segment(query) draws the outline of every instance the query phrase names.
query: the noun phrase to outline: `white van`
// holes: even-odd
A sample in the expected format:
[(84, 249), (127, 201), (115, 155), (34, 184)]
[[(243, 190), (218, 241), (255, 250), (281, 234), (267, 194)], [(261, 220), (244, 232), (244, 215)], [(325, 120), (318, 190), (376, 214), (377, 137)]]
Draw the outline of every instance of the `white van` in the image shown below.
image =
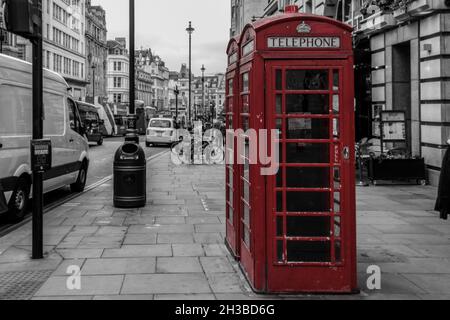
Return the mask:
[(146, 134), (146, 146), (149, 147), (152, 145), (157, 145), (161, 144), (168, 145), (172, 145), (176, 140), (177, 142), (176, 135), (176, 124), (174, 120), (169, 118), (154, 118), (149, 121), (149, 123)]
[[(32, 65), (26, 62), (0, 54), (0, 189), (8, 206), (9, 219), (17, 221), (24, 217), (30, 197), (31, 183), (30, 150), (30, 142), (32, 134)], [(88, 143), (84, 135), (84, 130), (76, 104), (69, 95), (69, 88), (63, 77), (49, 70), (44, 70), (44, 134), (46, 139), (50, 139), (52, 143), (52, 169), (44, 174), (44, 193), (70, 185), (73, 191), (84, 191), (89, 163)]]

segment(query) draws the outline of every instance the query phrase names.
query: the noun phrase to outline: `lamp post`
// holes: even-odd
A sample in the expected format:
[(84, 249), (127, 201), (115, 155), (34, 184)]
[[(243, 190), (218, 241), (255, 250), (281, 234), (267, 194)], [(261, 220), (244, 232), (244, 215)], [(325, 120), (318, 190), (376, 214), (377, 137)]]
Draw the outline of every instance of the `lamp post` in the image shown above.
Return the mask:
[(189, 98), (188, 107), (188, 120), (190, 124), (191, 122), (191, 112), (192, 104), (191, 106), (192, 100), (191, 101), (192, 87), (192, 74), (191, 70), (192, 62), (192, 34), (195, 30), (192, 26), (191, 20), (190, 22), (189, 20), (189, 25), (186, 29), (189, 35), (189, 71), (188, 69), (189, 75), (189, 89), (188, 100)]
[(139, 137), (137, 133), (137, 120), (135, 112), (135, 0), (129, 0), (129, 52), (129, 62), (130, 66), (129, 71), (129, 110), (128, 127), (127, 134), (125, 140), (132, 142), (139, 143)]
[(93, 75), (92, 76), (92, 82), (93, 98), (93, 103), (95, 106), (95, 79), (96, 81), (95, 76), (95, 72), (96, 68), (95, 64), (92, 64), (91, 68), (92, 70)]
[(178, 86), (176, 86), (174, 92), (175, 96), (176, 110), (176, 121), (178, 121), (178, 96), (180, 92), (178, 88)]
[(205, 99), (205, 79), (204, 74), (206, 69), (205, 68), (203, 64), (201, 69), (202, 73), (202, 111), (205, 118), (206, 116)]

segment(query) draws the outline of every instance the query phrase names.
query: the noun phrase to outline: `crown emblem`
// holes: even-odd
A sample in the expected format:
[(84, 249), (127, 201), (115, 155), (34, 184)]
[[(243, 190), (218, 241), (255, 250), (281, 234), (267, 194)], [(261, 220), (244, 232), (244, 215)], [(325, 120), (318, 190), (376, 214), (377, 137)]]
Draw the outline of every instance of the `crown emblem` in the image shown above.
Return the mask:
[(300, 33), (310, 33), (312, 29), (311, 26), (310, 26), (303, 21), (302, 22), (302, 23), (297, 26), (297, 32)]

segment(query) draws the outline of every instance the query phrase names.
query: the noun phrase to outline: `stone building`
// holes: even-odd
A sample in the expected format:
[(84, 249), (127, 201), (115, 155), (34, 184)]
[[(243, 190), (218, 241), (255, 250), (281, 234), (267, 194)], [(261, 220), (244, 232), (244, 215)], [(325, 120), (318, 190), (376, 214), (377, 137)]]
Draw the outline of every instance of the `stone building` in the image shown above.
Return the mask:
[(107, 97), (107, 85), (106, 81), (108, 49), (107, 44), (106, 11), (100, 6), (91, 6), (91, 0), (86, 0), (86, 28), (85, 32), (86, 42), (86, 60), (87, 58), (86, 69), (87, 81), (91, 82), (86, 86), (86, 99), (90, 102), (103, 103)]
[(135, 57), (136, 61), (136, 65), (151, 75), (152, 85), (151, 89), (152, 97), (152, 102), (151, 106), (156, 108), (159, 111), (170, 111), (169, 92), (169, 69), (165, 66), (165, 62), (157, 55), (153, 54), (151, 49), (142, 49), (140, 50), (136, 50)]
[(107, 43), (108, 50), (107, 65), (107, 88), (108, 102), (114, 104), (114, 113), (116, 114), (127, 115), (129, 102), (129, 55), (126, 46), (126, 38), (117, 38), (114, 40), (109, 40)]

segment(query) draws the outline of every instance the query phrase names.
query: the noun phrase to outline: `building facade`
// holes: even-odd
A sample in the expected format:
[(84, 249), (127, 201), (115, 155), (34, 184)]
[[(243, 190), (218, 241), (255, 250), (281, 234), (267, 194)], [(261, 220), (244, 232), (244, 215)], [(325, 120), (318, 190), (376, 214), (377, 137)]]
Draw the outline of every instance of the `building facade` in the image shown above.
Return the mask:
[[(85, 0), (42, 0), (43, 26), (43, 62), (45, 67), (61, 74), (68, 83), (71, 88), (73, 97), (77, 100), (85, 100), (87, 83), (86, 78), (85, 19), (86, 21)], [(26, 51), (25, 55), (27, 59), (31, 59), (31, 46), (26, 44)]]
[(142, 49), (140, 50), (136, 50), (136, 65), (140, 68), (151, 75), (152, 85), (151, 92), (152, 98), (152, 102), (151, 106), (155, 108), (159, 111), (170, 111), (169, 94), (169, 69), (165, 66), (165, 62), (157, 55), (153, 54), (151, 49)]
[(152, 86), (153, 84), (152, 75), (141, 68), (137, 68), (136, 73), (136, 99), (142, 101), (143, 101), (145, 106), (152, 106), (152, 99), (153, 101), (152, 92)]
[(393, 1), (368, 1), (363, 3), (362, 10), (363, 15), (356, 26), (356, 39), (369, 37), (370, 41), (369, 45), (372, 71), (371, 78), (372, 95), (371, 118), (374, 128), (372, 133), (375, 137), (379, 134), (376, 129), (380, 110), (405, 111), (407, 120), (408, 149), (412, 156), (424, 157), (428, 168), (430, 183), (437, 185), (444, 155), (450, 135), (450, 1), (438, 0), (416, 0), (407, 2)]
[[(12, 56), (18, 58), (19, 56), (19, 50), (17, 46), (17, 36), (6, 31), (5, 28), (3, 18), (3, 12), (0, 6), (0, 54), (4, 54)], [(0, 0), (0, 5), (1, 5), (2, 1)]]
[(234, 37), (240, 34), (247, 23), (251, 22), (254, 18), (256, 19), (262, 17), (265, 9), (267, 5), (267, 0), (231, 0), (231, 20), (230, 37)]
[(127, 115), (129, 103), (129, 55), (126, 46), (126, 38), (117, 38), (114, 40), (109, 40), (107, 43), (108, 48), (107, 67), (107, 90), (108, 102), (114, 104), (114, 114), (124, 113)]
[(106, 79), (107, 69), (107, 58), (108, 54), (107, 39), (106, 16), (105, 10), (100, 6), (91, 6), (91, 0), (86, 0), (86, 22), (85, 39), (86, 47), (86, 70), (87, 80), (89, 83), (86, 88), (86, 100), (90, 102), (103, 103), (107, 98), (107, 83)]

